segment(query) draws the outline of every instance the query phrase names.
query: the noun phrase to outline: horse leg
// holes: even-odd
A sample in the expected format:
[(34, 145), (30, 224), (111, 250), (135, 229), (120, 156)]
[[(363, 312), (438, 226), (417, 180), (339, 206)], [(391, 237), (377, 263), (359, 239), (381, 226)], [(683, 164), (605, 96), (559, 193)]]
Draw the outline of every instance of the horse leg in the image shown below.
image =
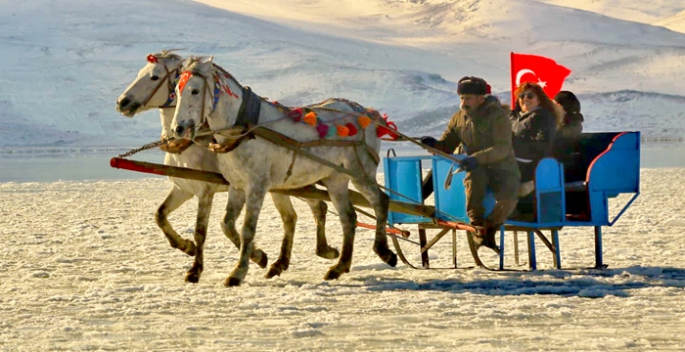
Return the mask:
[(248, 270), (248, 260), (253, 247), (253, 241), (256, 230), (258, 218), (266, 194), (269, 188), (264, 185), (256, 185), (247, 189), (247, 194), (246, 211), (241, 234), (240, 258), (236, 266), (224, 283), (227, 286), (238, 286), (244, 279)]
[(274, 204), (281, 216), (284, 227), (284, 236), (279, 257), (270, 267), (265, 277), (270, 278), (278, 276), (284, 271), (288, 269), (291, 256), (295, 227), (297, 219), (297, 215), (293, 207), (289, 196), (273, 193), (271, 194)]
[(334, 259), (339, 257), (339, 251), (335, 248), (328, 245), (325, 230), (327, 206), (326, 202), (317, 200), (307, 199), (303, 199), (309, 206), (314, 216), (316, 223), (316, 255), (325, 259)]
[(197, 217), (194, 235), (195, 245), (196, 243), (195, 259), (192, 267), (187, 273), (185, 280), (186, 282), (195, 283), (199, 281), (203, 268), (203, 248), (206, 236), (209, 218), (211, 211), (214, 194), (214, 192), (204, 192), (198, 195), (199, 196)]
[(389, 197), (384, 193), (380, 189), (376, 183), (368, 179), (353, 179), (352, 182), (359, 191), (373, 206), (377, 221), (375, 240), (373, 250), (381, 259), (392, 267), (395, 267), (397, 263), (397, 255), (389, 249), (386, 232), (386, 227), (389, 204)]
[[(230, 186), (228, 200), (226, 208), (226, 212), (221, 226), (223, 233), (239, 250), (241, 245), (240, 236), (235, 227), (235, 223), (245, 203), (245, 195), (244, 191), (231, 187)], [(265, 252), (255, 246), (254, 245), (249, 259), (258, 264), (261, 268), (265, 268), (268, 263), (268, 258)]]
[(323, 180), (323, 181), (328, 190), (332, 202), (339, 214), (343, 233), (342, 250), (337, 264), (331, 267), (324, 277), (325, 281), (339, 278), (344, 273), (349, 272), (352, 258), (357, 216), (351, 203), (349, 197), (348, 187), (349, 181), (346, 176), (335, 174)]
[(182, 190), (175, 186), (173, 186), (166, 199), (159, 207), (155, 215), (156, 222), (167, 238), (171, 246), (171, 247), (179, 249), (190, 256), (194, 256), (196, 249), (194, 243), (179, 236), (167, 220), (167, 216), (172, 212), (177, 209), (188, 200), (193, 197), (193, 194)]

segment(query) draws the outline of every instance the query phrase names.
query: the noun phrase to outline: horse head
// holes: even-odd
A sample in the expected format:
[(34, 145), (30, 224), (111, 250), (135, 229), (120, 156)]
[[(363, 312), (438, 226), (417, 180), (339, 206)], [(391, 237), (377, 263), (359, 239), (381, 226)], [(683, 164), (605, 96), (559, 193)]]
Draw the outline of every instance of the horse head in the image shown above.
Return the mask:
[(180, 78), (176, 87), (177, 103), (174, 117), (172, 121), (171, 128), (177, 138), (193, 139), (201, 127), (206, 124), (214, 130), (230, 127), (235, 123), (242, 101), (242, 88), (232, 76), (219, 67), (213, 64), (213, 58), (189, 57), (182, 65)]
[(116, 110), (127, 117), (132, 117), (137, 113), (151, 109), (165, 107), (171, 107), (175, 100), (175, 91), (174, 93), (175, 82), (179, 74), (179, 70), (184, 58), (180, 56), (172, 53), (173, 50), (167, 50), (159, 53), (146, 55), (147, 63), (139, 72), (137, 77), (126, 89), (119, 97), (116, 102)]

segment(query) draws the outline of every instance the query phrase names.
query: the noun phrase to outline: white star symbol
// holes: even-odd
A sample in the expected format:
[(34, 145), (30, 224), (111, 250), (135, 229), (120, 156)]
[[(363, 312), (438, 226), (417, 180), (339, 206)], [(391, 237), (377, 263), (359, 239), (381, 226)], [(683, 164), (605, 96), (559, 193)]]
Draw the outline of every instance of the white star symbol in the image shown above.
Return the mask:
[(538, 78), (538, 83), (541, 88), (545, 88), (547, 83), (546, 82), (545, 80), (544, 82), (542, 81)]

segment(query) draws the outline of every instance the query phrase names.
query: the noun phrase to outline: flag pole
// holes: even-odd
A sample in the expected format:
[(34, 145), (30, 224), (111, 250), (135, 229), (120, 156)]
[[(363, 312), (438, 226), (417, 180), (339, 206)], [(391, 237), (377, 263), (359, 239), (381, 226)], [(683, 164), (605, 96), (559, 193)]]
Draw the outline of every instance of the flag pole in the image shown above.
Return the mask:
[(511, 109), (514, 110), (516, 101), (515, 100), (515, 92), (516, 86), (514, 68), (513, 62), (514, 58), (514, 53), (510, 51), (510, 65), (511, 85)]

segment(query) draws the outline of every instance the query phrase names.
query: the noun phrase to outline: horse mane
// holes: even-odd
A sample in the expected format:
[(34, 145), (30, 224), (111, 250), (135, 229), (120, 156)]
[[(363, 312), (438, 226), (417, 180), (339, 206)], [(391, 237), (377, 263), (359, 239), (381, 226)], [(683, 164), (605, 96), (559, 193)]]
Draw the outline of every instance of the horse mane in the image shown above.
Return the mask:
[[(206, 57), (198, 56), (189, 56), (184, 62), (181, 68), (181, 71), (189, 71), (192, 73), (198, 73), (202, 74), (198, 66), (202, 63), (202, 60)], [(244, 87), (236, 78), (222, 67), (212, 61), (212, 69), (217, 71), (219, 75), (229, 79), (235, 83), (242, 90)], [(273, 104), (272, 102), (261, 96), (253, 92), (254, 96), (255, 95), (261, 100), (268, 103)], [(286, 107), (281, 104), (276, 104), (281, 106)], [(214, 74), (214, 72), (211, 73)]]
[(183, 57), (172, 52), (180, 50), (182, 49), (169, 49), (167, 50), (162, 50), (160, 53), (153, 55), (159, 58), (166, 59), (177, 59), (181, 61), (183, 60)]
[(199, 72), (199, 70), (197, 66), (200, 64), (201, 59), (203, 59), (203, 57), (195, 56), (190, 56), (183, 62), (182, 67), (182, 71)]
[(213, 67), (228, 78), (230, 79), (240, 87), (243, 88), (243, 87), (237, 79), (227, 71), (220, 66), (214, 63), (212, 63)]

